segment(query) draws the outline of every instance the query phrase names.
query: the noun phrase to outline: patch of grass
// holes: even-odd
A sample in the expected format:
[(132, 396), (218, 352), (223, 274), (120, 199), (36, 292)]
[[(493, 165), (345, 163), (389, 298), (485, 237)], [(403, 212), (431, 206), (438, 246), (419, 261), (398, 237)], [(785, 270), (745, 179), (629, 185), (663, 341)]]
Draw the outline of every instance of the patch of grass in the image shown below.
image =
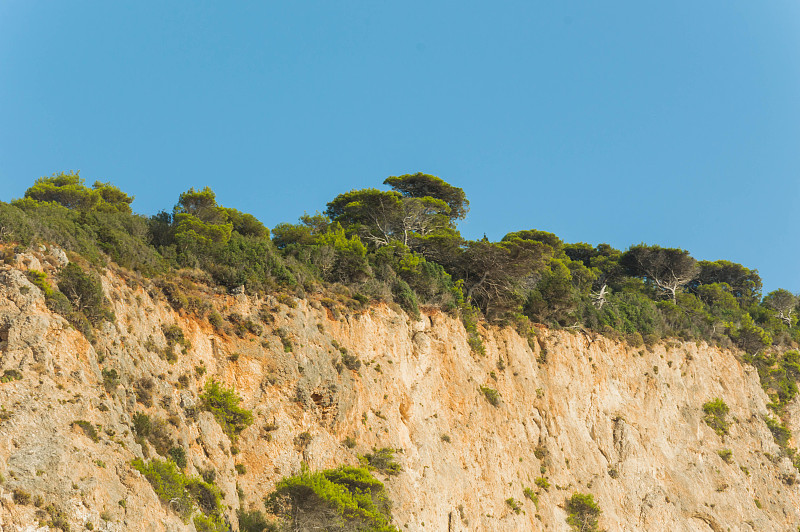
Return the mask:
[(548, 490), (551, 485), (547, 478), (545, 477), (537, 477), (534, 482), (536, 486), (546, 491)]

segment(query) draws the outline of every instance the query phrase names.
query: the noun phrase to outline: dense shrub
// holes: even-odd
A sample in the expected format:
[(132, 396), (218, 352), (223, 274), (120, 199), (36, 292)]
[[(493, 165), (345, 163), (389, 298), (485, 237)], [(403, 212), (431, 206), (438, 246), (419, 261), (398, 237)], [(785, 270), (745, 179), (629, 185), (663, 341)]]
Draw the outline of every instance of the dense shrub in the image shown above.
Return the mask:
[(294, 529), (310, 530), (315, 529), (336, 531), (353, 530), (370, 530), (378, 532), (398, 532), (391, 524), (391, 504), (386, 494), (383, 484), (372, 476), (367, 469), (343, 466), (335, 469), (312, 473), (305, 469), (299, 475), (281, 480), (265, 502), (270, 511), (284, 520)]
[(729, 408), (725, 402), (720, 398), (716, 398), (703, 404), (703, 412), (705, 413), (704, 420), (715, 432), (721, 436), (727, 434), (729, 425), (727, 418)]
[(202, 407), (212, 413), (224, 432), (228, 435), (231, 440), (235, 441), (239, 434), (253, 422), (253, 416), (251, 412), (238, 406), (241, 400), (232, 389), (227, 389), (214, 379), (206, 384), (204, 392), (200, 397)]
[(598, 525), (598, 521), (601, 511), (591, 494), (574, 493), (566, 502), (567, 522), (575, 532), (594, 532), (599, 531)]
[(363, 456), (359, 456), (359, 460), (371, 470), (376, 470), (386, 475), (397, 475), (402, 471), (402, 467), (396, 460), (394, 455), (398, 450), (391, 448), (381, 448), (379, 449), (373, 449), (373, 453), (367, 453)]
[(212, 528), (202, 528), (205, 530), (222, 532), (227, 529), (222, 527), (223, 521), (222, 516), (221, 493), (218, 487), (197, 477), (188, 477), (182, 473), (176, 464), (170, 460), (163, 461), (155, 459), (146, 463), (139, 459), (135, 459), (132, 463), (133, 467), (145, 476), (150, 483), (157, 496), (179, 514), (186, 523), (196, 508), (202, 513), (195, 515), (195, 526), (199, 523), (203, 526)]

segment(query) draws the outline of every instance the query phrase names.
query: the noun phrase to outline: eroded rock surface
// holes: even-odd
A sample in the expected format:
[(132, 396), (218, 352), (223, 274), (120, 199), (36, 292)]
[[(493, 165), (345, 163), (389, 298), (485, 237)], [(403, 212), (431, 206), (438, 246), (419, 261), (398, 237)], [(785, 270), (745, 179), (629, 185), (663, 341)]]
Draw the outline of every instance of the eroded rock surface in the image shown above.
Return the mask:
[[(401, 530), (566, 531), (565, 500), (575, 492), (592, 493), (602, 509), (601, 526), (607, 530), (736, 531), (797, 530), (800, 520), (797, 472), (781, 453), (763, 420), (767, 401), (754, 370), (731, 353), (699, 344), (673, 341), (650, 348), (635, 348), (598, 336), (540, 328), (533, 348), (511, 328), (482, 328), (486, 356), (471, 353), (461, 321), (436, 310), (423, 311), (419, 322), (384, 305), (335, 314), (315, 300), (264, 299), (208, 292), (214, 307), (223, 317), (235, 313), (260, 325), (240, 335), (223, 333), (193, 313), (174, 310), (149, 282), (109, 269), (102, 279), (116, 319), (98, 328), (93, 344), (45, 305), (43, 293), (26, 279), (24, 268), (44, 267), (39, 259), (0, 269), (0, 371), (18, 370), (23, 379), (0, 383), (0, 474), (0, 530), (37, 531), (47, 505), (61, 509), (75, 531), (92, 522), (93, 530), (193, 530), (159, 499), (130, 461), (155, 454), (135, 441), (131, 420), (137, 411), (164, 420), (173, 440), (185, 448), (190, 475), (214, 469), (234, 531), (238, 507), (263, 509), (263, 498), (281, 477), (299, 472), (303, 459), (314, 469), (358, 463), (358, 455), (383, 446), (399, 449), (403, 473), (384, 480), (394, 504), (395, 523)], [(234, 388), (256, 420), (233, 445), (210, 413), (200, 411), (198, 397), (210, 377)], [(703, 420), (702, 404), (719, 396), (730, 408), (730, 434), (720, 437)], [(184, 354), (166, 341), (164, 326), (179, 325), (190, 345)], [(479, 387), (498, 390), (501, 403), (492, 407)], [(362, 361), (358, 371), (342, 366), (343, 352)], [(789, 425), (797, 437), (800, 406), (793, 404)], [(96, 442), (74, 421), (87, 421), (96, 427)], [(119, 384), (104, 383), (103, 369), (117, 371)], [(522, 493), (527, 486), (538, 492), (538, 507)], [(30, 494), (28, 503), (15, 502), (14, 490)], [(169, 363), (163, 352), (173, 347), (178, 361)], [(517, 514), (505, 501), (518, 500), (523, 511)], [(59, 255), (50, 260), (55, 269), (67, 259)], [(549, 488), (536, 487), (536, 478), (547, 478)], [(347, 436), (357, 441), (353, 449), (342, 444)], [(729, 464), (717, 452), (731, 450)]]

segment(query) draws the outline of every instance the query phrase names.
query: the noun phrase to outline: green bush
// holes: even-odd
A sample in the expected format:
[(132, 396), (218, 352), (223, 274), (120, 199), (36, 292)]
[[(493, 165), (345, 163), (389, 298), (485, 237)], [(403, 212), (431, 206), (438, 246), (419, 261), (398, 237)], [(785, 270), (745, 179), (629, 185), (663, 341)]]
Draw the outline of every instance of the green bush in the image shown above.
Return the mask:
[(186, 469), (187, 465), (186, 452), (184, 448), (180, 446), (176, 446), (171, 448), (168, 452), (169, 457), (174, 461), (176, 465), (182, 469)]
[(567, 522), (575, 532), (599, 532), (598, 521), (601, 511), (591, 494), (576, 493), (566, 501)]
[(534, 491), (534, 490), (529, 487), (525, 487), (523, 491), (525, 497), (532, 501), (536, 506), (538, 510), (538, 503), (539, 501), (538, 496)]
[(720, 398), (716, 398), (703, 404), (703, 410), (705, 414), (704, 420), (718, 435), (722, 436), (728, 433), (729, 424), (726, 418), (729, 411), (729, 408), (725, 402)]
[(253, 416), (251, 412), (238, 406), (241, 400), (232, 389), (223, 388), (220, 383), (213, 379), (206, 384), (204, 393), (200, 395), (201, 404), (204, 409), (212, 413), (219, 424), (232, 441), (235, 441), (239, 434), (253, 422)]
[(163, 461), (155, 459), (146, 463), (139, 459), (135, 459), (132, 463), (133, 467), (145, 476), (153, 488), (157, 496), (179, 514), (184, 521), (188, 521), (197, 506), (201, 514), (195, 515), (194, 524), (203, 526), (202, 530), (217, 532), (223, 532), (228, 529), (223, 527), (221, 493), (218, 487), (197, 477), (188, 477), (184, 475), (175, 463), (170, 460)]
[(787, 447), (788, 443), (792, 436), (790, 429), (780, 422), (769, 417), (765, 417), (765, 422), (767, 426), (772, 434), (775, 441), (780, 447), (785, 448)]
[(81, 428), (85, 435), (91, 439), (92, 441), (97, 442), (101, 439), (95, 427), (89, 422), (85, 420), (75, 420), (72, 424)]
[(114, 369), (103, 369), (101, 373), (102, 374), (103, 384), (107, 392), (112, 392), (116, 389), (119, 384), (120, 378), (118, 372)]
[(731, 464), (733, 460), (732, 457), (732, 451), (729, 449), (723, 449), (718, 451), (717, 452), (717, 453), (723, 461), (727, 463), (727, 464)]
[(480, 386), (480, 390), (488, 402), (493, 406), (498, 407), (500, 403), (500, 396), (499, 392), (495, 389), (488, 387), (484, 386)]
[(0, 383), (6, 383), (23, 379), (23, 374), (19, 370), (13, 369), (8, 369), (4, 370), (3, 374), (0, 378)]
[(334, 469), (312, 473), (305, 469), (297, 476), (286, 478), (277, 483), (275, 491), (264, 501), (269, 510), (286, 522), (294, 529), (345, 530), (368, 530), (378, 532), (398, 532), (397, 528), (391, 525), (391, 503), (386, 494), (383, 484), (372, 476), (367, 469), (344, 466)]
[(237, 516), (239, 523), (239, 528), (240, 532), (279, 532), (277, 524), (268, 521), (261, 512), (257, 510), (247, 511), (240, 509), (237, 512)]
[(95, 274), (87, 273), (75, 263), (71, 263), (62, 269), (58, 285), (59, 289), (67, 298), (75, 309), (83, 314), (92, 325), (97, 325), (103, 320), (113, 321), (114, 317), (103, 291), (99, 277)]
[(514, 514), (520, 514), (522, 510), (522, 508), (520, 502), (516, 500), (512, 497), (509, 498), (505, 500), (506, 504), (516, 513)]
[(386, 475), (398, 475), (402, 470), (402, 466), (396, 461), (394, 456), (397, 450), (392, 448), (385, 448), (377, 449), (373, 448), (373, 453), (368, 453), (362, 456), (359, 456), (359, 460), (371, 470), (376, 470)]

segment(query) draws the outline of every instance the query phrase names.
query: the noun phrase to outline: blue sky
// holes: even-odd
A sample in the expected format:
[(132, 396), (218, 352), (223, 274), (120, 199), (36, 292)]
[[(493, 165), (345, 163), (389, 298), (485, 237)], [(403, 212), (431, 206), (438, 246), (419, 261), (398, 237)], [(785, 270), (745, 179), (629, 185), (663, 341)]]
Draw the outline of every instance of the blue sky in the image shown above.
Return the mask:
[(796, 222), (800, 191), (800, 3), (795, 1), (611, 2), (115, 2), (6, 0), (0, 4), (0, 201), (19, 197), (38, 176), (78, 169), (87, 182), (110, 181), (136, 196), (134, 211), (150, 214), (171, 207), (188, 187), (212, 186), (221, 204), (255, 214), (270, 227), (320, 209), (339, 192), (378, 185), (388, 176), (423, 171), (466, 189), (472, 210), (460, 227), (465, 237), (498, 239), (510, 231), (533, 228), (554, 232), (569, 242), (609, 243), (621, 249), (640, 242), (687, 248), (697, 259), (729, 259), (759, 270), (768, 291), (780, 287), (800, 292)]

